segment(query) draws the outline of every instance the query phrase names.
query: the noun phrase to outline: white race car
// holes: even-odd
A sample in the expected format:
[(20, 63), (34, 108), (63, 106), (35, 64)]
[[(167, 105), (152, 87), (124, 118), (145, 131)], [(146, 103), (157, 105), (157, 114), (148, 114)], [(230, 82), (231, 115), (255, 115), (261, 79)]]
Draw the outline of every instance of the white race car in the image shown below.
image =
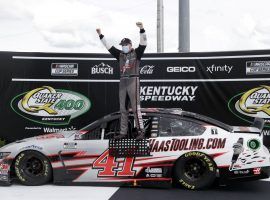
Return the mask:
[[(131, 138), (136, 137), (133, 117), (130, 113), (128, 139), (118, 140), (117, 147), (111, 150), (109, 146), (115, 135), (119, 134), (120, 124), (120, 113), (114, 113), (106, 116), (92, 123), (79, 131), (65, 132), (43, 135), (17, 141), (0, 148), (0, 184), (9, 186), (15, 179), (26, 185), (41, 185), (52, 181), (56, 184), (107, 185), (153, 186), (166, 187), (175, 182), (189, 189), (201, 189), (212, 185), (217, 178), (223, 185), (232, 180), (255, 180), (269, 177), (270, 155), (268, 150), (263, 144), (263, 136), (261, 132), (265, 122), (261, 119), (255, 119), (253, 127), (233, 127), (205, 116), (176, 109), (167, 109), (150, 108), (142, 110), (146, 134), (146, 139), (138, 146), (139, 141)], [(124, 156), (113, 156), (110, 150), (123, 151), (123, 147), (133, 147), (145, 153), (134, 154), (126, 148)]]

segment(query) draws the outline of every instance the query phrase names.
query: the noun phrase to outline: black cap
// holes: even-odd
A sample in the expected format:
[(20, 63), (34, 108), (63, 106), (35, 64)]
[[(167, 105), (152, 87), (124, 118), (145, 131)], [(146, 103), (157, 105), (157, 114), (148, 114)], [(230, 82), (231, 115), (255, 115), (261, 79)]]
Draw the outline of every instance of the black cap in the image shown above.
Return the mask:
[(128, 38), (123, 38), (120, 43), (119, 45), (121, 45), (124, 46), (122, 45), (132, 44), (131, 40)]

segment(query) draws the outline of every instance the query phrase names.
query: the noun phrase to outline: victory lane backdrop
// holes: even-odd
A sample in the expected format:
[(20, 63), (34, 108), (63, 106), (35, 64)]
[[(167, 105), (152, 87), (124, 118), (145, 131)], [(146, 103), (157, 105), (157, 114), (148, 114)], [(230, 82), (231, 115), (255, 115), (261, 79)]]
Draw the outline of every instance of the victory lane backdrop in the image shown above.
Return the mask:
[[(119, 82), (119, 66), (115, 59), (108, 54), (33, 53), (11, 52), (0, 52), (1, 78), (1, 86), (0, 117), (1, 123), (0, 140), (8, 143), (20, 139), (46, 133), (52, 133), (64, 130), (77, 130), (105, 115), (119, 110), (118, 86)], [(264, 132), (265, 144), (270, 146), (270, 60), (270, 51), (240, 51), (238, 52), (191, 53), (183, 53), (147, 54), (143, 57), (140, 70), (141, 84), (140, 94), (142, 107), (180, 108), (184, 110), (200, 113), (232, 125), (238, 125), (242, 126), (251, 125), (255, 117), (263, 117), (266, 121)]]

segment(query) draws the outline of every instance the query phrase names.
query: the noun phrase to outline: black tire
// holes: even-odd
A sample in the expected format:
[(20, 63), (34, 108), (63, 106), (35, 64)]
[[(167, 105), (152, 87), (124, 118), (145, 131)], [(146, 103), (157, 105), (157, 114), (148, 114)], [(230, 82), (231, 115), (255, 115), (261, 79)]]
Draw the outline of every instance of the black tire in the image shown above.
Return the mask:
[(16, 158), (15, 163), (15, 172), (17, 176), (21, 183), (25, 185), (34, 186), (43, 185), (51, 181), (52, 177), (52, 168), (49, 160), (42, 154), (36, 151), (24, 151), (19, 154)]
[(174, 178), (177, 184), (182, 186), (188, 189), (196, 190), (197, 189), (204, 189), (210, 187), (214, 182), (216, 178), (216, 165), (212, 159), (206, 155), (200, 152), (190, 152), (183, 155), (183, 156), (178, 159), (174, 167)]

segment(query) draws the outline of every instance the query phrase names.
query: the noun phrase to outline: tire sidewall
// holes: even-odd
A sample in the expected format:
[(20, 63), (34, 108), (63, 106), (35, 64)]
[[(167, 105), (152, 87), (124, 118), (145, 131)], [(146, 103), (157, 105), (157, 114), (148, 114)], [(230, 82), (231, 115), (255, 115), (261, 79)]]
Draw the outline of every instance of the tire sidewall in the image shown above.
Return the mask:
[[(210, 187), (214, 182), (216, 178), (216, 165), (212, 159), (210, 157), (203, 153), (199, 152), (188, 152), (182, 156), (178, 159), (175, 165), (174, 172), (174, 177), (177, 183), (184, 187), (188, 189), (194, 190), (199, 189), (204, 189)], [(191, 159), (198, 159), (204, 163), (207, 171), (205, 173), (201, 178), (195, 181), (190, 180), (185, 174), (184, 171), (184, 166), (186, 162)]]
[[(15, 162), (15, 172), (17, 176), (17, 177), (22, 184), (27, 185), (35, 186), (36, 185), (42, 185), (47, 183), (51, 180), (52, 174), (52, 170), (50, 162), (44, 155), (36, 151), (25, 151), (23, 152), (22, 152), (16, 157)], [(40, 176), (36, 177), (32, 177), (28, 176), (22, 168), (29, 157), (30, 156), (32, 156), (38, 159), (42, 162), (44, 169), (43, 174)]]

